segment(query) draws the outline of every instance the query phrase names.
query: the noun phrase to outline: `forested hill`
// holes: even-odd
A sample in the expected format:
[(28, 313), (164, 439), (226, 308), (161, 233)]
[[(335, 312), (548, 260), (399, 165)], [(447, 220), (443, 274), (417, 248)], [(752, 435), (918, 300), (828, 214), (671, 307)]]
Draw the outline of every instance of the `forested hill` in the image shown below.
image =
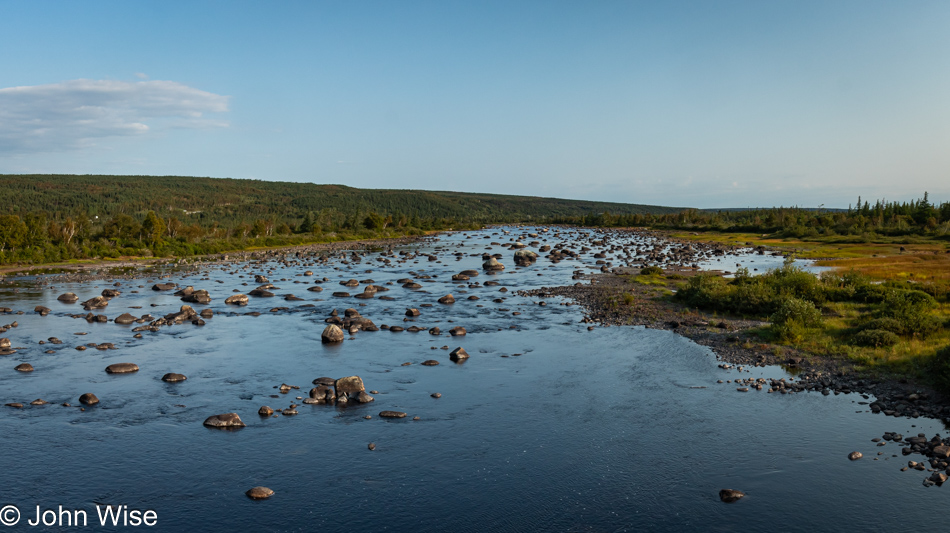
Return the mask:
[(0, 264), (23, 263), (48, 263), (77, 259), (129, 256), (184, 256), (268, 246), (281, 246), (318, 242), (416, 235), (432, 230), (473, 228), (487, 223), (546, 222), (561, 218), (581, 218), (611, 212), (622, 216), (657, 215), (681, 211), (677, 208), (492, 194), (356, 188), (334, 185), (170, 176), (0, 175)]
[(470, 223), (515, 222), (607, 212), (618, 214), (662, 214), (683, 210), (669, 207), (492, 194), (386, 189), (360, 189), (337, 185), (173, 176), (20, 175), (0, 175), (0, 187), (5, 201), (0, 204), (0, 214), (21, 215), (34, 212), (45, 212), (52, 218), (62, 218), (82, 212), (88, 216), (111, 217), (120, 213), (141, 217), (150, 209), (162, 217), (172, 213), (198, 214), (199, 218), (224, 224), (240, 221), (252, 222), (261, 217), (275, 216), (292, 224), (295, 218), (303, 219), (308, 213), (360, 217), (372, 212), (385, 216), (403, 216), (421, 219), (448, 219)]

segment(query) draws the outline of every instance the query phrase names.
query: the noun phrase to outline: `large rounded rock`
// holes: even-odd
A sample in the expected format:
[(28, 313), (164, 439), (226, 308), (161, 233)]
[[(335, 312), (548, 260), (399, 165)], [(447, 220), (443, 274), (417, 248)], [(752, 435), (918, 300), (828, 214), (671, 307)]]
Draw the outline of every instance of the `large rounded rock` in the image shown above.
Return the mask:
[(0, 349), (10, 349), (12, 345), (12, 344), (9, 338), (0, 338)]
[(338, 343), (344, 341), (345, 335), (342, 329), (336, 325), (330, 324), (322, 331), (321, 340), (324, 343)]
[(174, 383), (184, 381), (188, 378), (185, 375), (177, 373), (167, 373), (162, 377), (162, 381), (167, 382)]
[(139, 367), (133, 363), (116, 363), (106, 367), (105, 371), (111, 374), (115, 374), (130, 373), (139, 371)]
[(94, 405), (99, 403), (100, 401), (97, 396), (91, 393), (85, 393), (79, 397), (79, 402), (86, 405)]
[(31, 372), (35, 371), (31, 364), (27, 363), (23, 363), (19, 365), (18, 365), (14, 368), (16, 371), (23, 372)]
[(860, 459), (863, 457), (863, 453), (856, 451), (854, 451), (850, 453), (849, 452), (848, 459), (852, 461)]
[(165, 291), (170, 290), (175, 288), (175, 283), (158, 283), (152, 286), (152, 291)]
[(244, 427), (246, 426), (237, 413), (226, 413), (224, 414), (214, 415), (207, 418), (202, 424), (208, 427), (221, 428), (233, 428)]
[(455, 303), (455, 299), (453, 295), (452, 294), (448, 294), (438, 299), (438, 303), (445, 304), (451, 304)]
[(265, 499), (269, 498), (275, 494), (273, 490), (269, 488), (260, 486), (247, 490), (246, 494), (249, 498), (257, 500), (261, 499)]
[(37, 313), (41, 316), (47, 316), (51, 311), (52, 310), (47, 307), (43, 306), (37, 306), (34, 308), (34, 312)]
[(259, 409), (258, 414), (261, 416), (265, 417), (269, 417), (273, 415), (274, 411), (271, 407), (267, 406), (263, 406)]
[(525, 266), (529, 265), (533, 263), (537, 260), (537, 255), (535, 252), (528, 250), (522, 249), (515, 252), (514, 256), (514, 260), (517, 266)]
[(64, 303), (73, 303), (77, 302), (79, 298), (75, 293), (68, 292), (58, 296), (57, 300)]
[(229, 297), (225, 300), (225, 304), (232, 305), (238, 305), (242, 306), (247, 305), (249, 301), (249, 297), (244, 294), (236, 294)]
[(128, 313), (124, 313), (114, 319), (114, 323), (122, 325), (126, 325), (134, 323), (138, 318)]
[(467, 332), (465, 328), (461, 326), (456, 326), (449, 330), (450, 335), (453, 336), (462, 336), (466, 335)]

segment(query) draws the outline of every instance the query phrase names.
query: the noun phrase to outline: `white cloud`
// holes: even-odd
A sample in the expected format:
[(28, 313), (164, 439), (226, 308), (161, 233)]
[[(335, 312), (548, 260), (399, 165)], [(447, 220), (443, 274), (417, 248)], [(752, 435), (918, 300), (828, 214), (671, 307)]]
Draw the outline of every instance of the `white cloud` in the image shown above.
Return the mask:
[(205, 113), (222, 113), (228, 110), (228, 97), (200, 90), (172, 81), (142, 81), (136, 82), (78, 79), (54, 84), (0, 88), (0, 153), (13, 154), (58, 151), (80, 148), (95, 144), (96, 139), (107, 137), (145, 135), (160, 128), (210, 128), (227, 127), (228, 123), (219, 119), (205, 117)]

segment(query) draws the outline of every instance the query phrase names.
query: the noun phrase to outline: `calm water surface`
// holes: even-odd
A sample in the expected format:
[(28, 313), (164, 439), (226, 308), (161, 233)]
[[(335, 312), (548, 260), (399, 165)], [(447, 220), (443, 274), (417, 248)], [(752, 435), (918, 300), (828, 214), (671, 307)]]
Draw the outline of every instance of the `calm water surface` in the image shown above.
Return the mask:
[[(361, 263), (333, 261), (319, 266), (234, 263), (173, 271), (170, 280), (210, 291), (216, 316), (204, 326), (176, 325), (134, 340), (130, 325), (94, 324), (68, 316), (83, 310), (55, 299), (69, 290), (85, 300), (112, 286), (111, 281), (0, 289), (0, 305), (27, 312), (23, 315), (0, 315), (0, 323), (20, 322), (6, 333), (19, 352), (0, 359), (0, 399), (3, 403), (44, 398), (50, 405), (0, 410), (0, 439), (5, 451), (0, 477), (0, 505), (17, 505), (24, 517), (12, 530), (65, 530), (27, 526), (37, 506), (87, 510), (91, 529), (98, 529), (97, 503), (156, 510), (161, 531), (732, 531), (739, 530), (816, 531), (941, 530), (948, 489), (922, 486), (923, 472), (899, 472), (906, 462), (895, 444), (878, 448), (869, 440), (887, 431), (931, 435), (945, 430), (939, 421), (872, 416), (860, 395), (737, 393), (734, 385), (715, 383), (741, 375), (720, 369), (712, 352), (670, 332), (631, 327), (587, 328), (580, 308), (559, 300), (515, 296), (518, 289), (571, 284), (573, 270), (594, 271), (593, 251), (580, 260), (552, 264), (543, 257), (532, 267), (515, 268), (510, 250), (489, 244), (520, 236), (520, 229), (506, 235), (497, 230), (445, 235), (435, 242), (403, 249), (438, 254), (439, 263), (423, 257), (385, 266), (371, 253)], [(299, 416), (261, 419), (256, 413), (261, 404), (281, 409), (308, 392), (314, 377), (355, 375), (377, 393), (375, 403), (345, 407), (299, 405)], [(467, 337), (432, 336), (426, 333), (361, 332), (337, 346), (323, 346), (319, 338), (330, 310), (354, 307), (378, 325), (466, 326)], [(149, 290), (159, 278), (154, 272), (118, 287), (124, 292), (102, 312), (112, 318), (124, 312), (161, 316), (182, 306), (178, 297)], [(500, 286), (470, 288), (449, 279), (462, 269), (480, 269), (482, 252), (504, 253), (505, 274), (476, 276), (471, 282), (499, 281)], [(331, 297), (331, 291), (362, 292), (337, 283), (350, 277), (389, 287), (392, 301)], [(245, 309), (223, 304), (234, 288), (246, 293), (255, 287), (253, 273), (267, 273), (277, 298), (253, 298)], [(235, 431), (212, 430), (201, 425), (210, 414), (238, 412), (249, 427)], [(83, 412), (58, 405), (95, 392), (102, 404)], [(417, 292), (385, 283), (414, 275), (432, 275)], [(132, 375), (107, 375), (102, 369), (114, 362), (135, 362), (142, 370)], [(717, 500), (719, 488), (740, 488), (749, 496), (732, 506)], [(763, 270), (780, 265), (781, 259), (750, 255), (737, 261)], [(277, 491), (271, 500), (250, 501), (243, 492), (261, 484)], [(472, 356), (465, 364), (453, 364), (444, 347), (463, 346)], [(741, 376), (787, 377), (782, 368), (768, 367)], [(113, 342), (119, 350), (73, 349), (88, 342)], [(170, 385), (159, 380), (167, 371), (186, 374), (186, 382)], [(415, 322), (403, 323), (405, 309), (426, 303)], [(552, 231), (536, 239), (550, 245), (571, 240)], [(405, 411), (407, 419), (389, 420), (376, 416), (384, 409)], [(37, 369), (26, 375), (11, 369), (24, 361)], [(54, 309), (46, 318), (31, 313), (36, 304)], [(435, 303), (446, 292), (456, 295), (454, 306)], [(63, 346), (37, 344), (51, 335), (64, 340)], [(281, 383), (301, 386), (287, 395), (277, 395)], [(324, 293), (305, 289), (325, 276)], [(858, 449), (866, 458), (852, 463), (845, 456)], [(286, 302), (279, 296), (292, 293), (308, 301)], [(419, 365), (427, 358), (441, 361), (437, 367)]]

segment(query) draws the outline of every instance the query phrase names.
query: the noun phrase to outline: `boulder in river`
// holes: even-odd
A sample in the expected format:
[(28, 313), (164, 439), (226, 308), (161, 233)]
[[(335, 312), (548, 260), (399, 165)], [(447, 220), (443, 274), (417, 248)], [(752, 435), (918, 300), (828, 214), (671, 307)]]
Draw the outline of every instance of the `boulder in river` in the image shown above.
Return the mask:
[(134, 323), (137, 319), (136, 317), (128, 313), (124, 313), (114, 319), (114, 323), (122, 325), (126, 325)]
[(537, 254), (532, 251), (524, 249), (520, 249), (514, 253), (514, 260), (517, 266), (527, 266), (533, 263), (537, 260)]
[(139, 371), (139, 367), (133, 363), (116, 363), (110, 365), (106, 367), (105, 371), (108, 373), (113, 374), (130, 373)]
[(321, 338), (322, 343), (339, 343), (343, 341), (346, 336), (340, 327), (334, 324), (331, 324), (326, 327), (322, 333)]
[(453, 361), (458, 362), (466, 360), (470, 356), (465, 349), (461, 347), (458, 347), (450, 353), (450, 359)]
[(175, 283), (158, 283), (152, 286), (152, 291), (165, 291), (170, 290), (175, 288)]
[(43, 306), (37, 306), (34, 308), (34, 312), (37, 313), (41, 316), (47, 316), (51, 311), (52, 310), (47, 307)]
[(214, 415), (207, 418), (202, 424), (208, 427), (221, 428), (230, 428), (245, 427), (246, 425), (240, 418), (237, 413), (223, 413), (225, 414)]
[(848, 459), (852, 461), (860, 459), (863, 457), (863, 453), (856, 451), (854, 451), (850, 453), (849, 452)]
[(202, 290), (197, 290), (186, 295), (181, 298), (182, 301), (192, 303), (206, 304), (211, 302), (210, 296), (207, 290), (201, 289)]
[(57, 300), (64, 303), (73, 303), (77, 302), (79, 298), (75, 293), (68, 292), (58, 296)]
[(162, 377), (162, 381), (172, 383), (184, 381), (188, 378), (185, 375), (177, 373), (167, 373)]
[(97, 296), (95, 297), (83, 302), (82, 305), (86, 310), (99, 309), (107, 307), (109, 302), (108, 299), (101, 296)]
[(466, 335), (467, 332), (465, 328), (461, 326), (456, 326), (449, 330), (450, 335), (453, 336), (462, 336)]
[(245, 494), (250, 498), (257, 500), (262, 499), (266, 499), (271, 497), (276, 493), (271, 489), (263, 486), (259, 486), (248, 490)]
[(85, 393), (79, 397), (79, 402), (86, 405), (94, 405), (99, 403), (100, 401), (97, 396), (91, 393)]
[(14, 368), (16, 371), (23, 372), (31, 372), (35, 371), (31, 364), (27, 363), (23, 363), (19, 365), (18, 365)]
[(244, 294), (236, 294), (229, 297), (225, 300), (225, 304), (232, 305), (239, 305), (243, 306), (248, 304), (249, 300), (248, 296)]
[(483, 269), (487, 271), (499, 271), (505, 269), (504, 265), (497, 260), (497, 259), (493, 257), (489, 257), (482, 265)]
[(271, 407), (267, 406), (263, 406), (259, 409), (258, 414), (261, 416), (268, 417), (272, 415), (273, 415), (274, 411)]
[(404, 412), (387, 410), (386, 411), (382, 411), (378, 414), (382, 418), (404, 418), (408, 415)]
[(732, 503), (744, 497), (746, 495), (741, 491), (733, 489), (721, 489), (719, 493), (720, 500), (726, 503)]
[(335, 380), (334, 386), (336, 397), (339, 399), (344, 396), (355, 400), (360, 393), (366, 391), (362, 379), (358, 376), (349, 376)]
[(448, 294), (438, 299), (438, 303), (445, 304), (451, 304), (455, 303), (455, 299), (453, 295), (452, 294)]

